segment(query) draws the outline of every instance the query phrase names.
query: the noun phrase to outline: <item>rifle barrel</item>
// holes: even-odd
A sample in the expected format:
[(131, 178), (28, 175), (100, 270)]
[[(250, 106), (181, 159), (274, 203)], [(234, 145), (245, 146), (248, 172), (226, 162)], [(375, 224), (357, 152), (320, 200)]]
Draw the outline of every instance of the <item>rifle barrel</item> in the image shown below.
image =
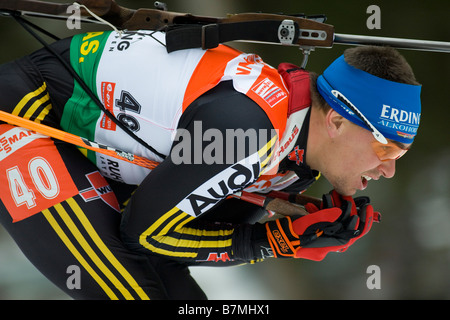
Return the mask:
[(352, 35), (335, 33), (334, 42), (335, 44), (352, 45), (385, 45), (394, 47), (400, 49), (404, 49), (424, 51), (443, 52), (450, 53), (450, 42), (437, 41), (421, 40), (399, 38), (383, 37), (372, 36), (356, 35)]

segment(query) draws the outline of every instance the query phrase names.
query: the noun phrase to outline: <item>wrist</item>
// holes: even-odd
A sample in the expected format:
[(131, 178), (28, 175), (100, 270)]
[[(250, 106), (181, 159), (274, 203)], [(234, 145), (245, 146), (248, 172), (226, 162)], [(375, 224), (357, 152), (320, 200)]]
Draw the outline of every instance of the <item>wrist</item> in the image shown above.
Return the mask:
[(234, 259), (243, 260), (248, 262), (253, 261), (258, 261), (273, 256), (272, 250), (268, 241), (266, 229), (264, 224), (257, 223), (253, 224), (244, 224), (236, 227), (233, 236), (233, 241), (232, 246)]

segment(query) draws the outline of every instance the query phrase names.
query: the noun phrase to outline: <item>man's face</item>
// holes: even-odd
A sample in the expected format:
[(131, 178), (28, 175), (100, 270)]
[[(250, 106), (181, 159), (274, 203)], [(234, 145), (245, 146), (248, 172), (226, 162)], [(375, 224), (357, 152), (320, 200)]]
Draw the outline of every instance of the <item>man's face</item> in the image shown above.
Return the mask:
[(377, 180), (382, 176), (389, 178), (393, 177), (395, 173), (395, 160), (381, 161), (373, 149), (371, 143), (375, 140), (372, 134), (367, 130), (358, 126), (343, 118), (341, 124), (328, 144), (328, 148), (325, 152), (323, 164), (322, 173), (325, 177), (333, 186), (336, 191), (343, 195), (354, 195), (357, 190), (363, 190), (367, 187), (369, 180)]

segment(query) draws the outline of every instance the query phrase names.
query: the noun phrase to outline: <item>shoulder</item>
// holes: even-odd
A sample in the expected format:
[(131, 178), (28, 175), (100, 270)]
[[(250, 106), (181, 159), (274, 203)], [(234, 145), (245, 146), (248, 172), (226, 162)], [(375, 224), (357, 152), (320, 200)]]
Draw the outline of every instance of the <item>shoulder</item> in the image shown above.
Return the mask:
[(219, 84), (195, 100), (192, 104), (187, 107), (180, 120), (179, 127), (185, 128), (193, 121), (202, 121), (206, 127), (221, 129), (234, 129), (239, 128), (244, 130), (249, 129), (266, 129), (271, 130), (273, 127), (269, 118), (263, 109), (255, 102), (247, 96), (235, 90), (231, 81), (224, 81)]

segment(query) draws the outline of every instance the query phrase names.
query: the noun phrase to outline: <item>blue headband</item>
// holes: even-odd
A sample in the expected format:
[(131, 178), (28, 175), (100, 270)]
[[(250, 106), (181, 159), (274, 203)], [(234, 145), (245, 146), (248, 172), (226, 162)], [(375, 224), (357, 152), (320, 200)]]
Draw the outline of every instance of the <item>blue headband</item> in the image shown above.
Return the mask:
[(421, 111), (420, 92), (422, 86), (405, 84), (382, 79), (347, 64), (343, 55), (331, 64), (317, 80), (318, 91), (332, 108), (342, 116), (356, 124), (371, 131), (379, 141), (386, 141), (382, 137), (407, 144), (412, 143), (419, 126)]

